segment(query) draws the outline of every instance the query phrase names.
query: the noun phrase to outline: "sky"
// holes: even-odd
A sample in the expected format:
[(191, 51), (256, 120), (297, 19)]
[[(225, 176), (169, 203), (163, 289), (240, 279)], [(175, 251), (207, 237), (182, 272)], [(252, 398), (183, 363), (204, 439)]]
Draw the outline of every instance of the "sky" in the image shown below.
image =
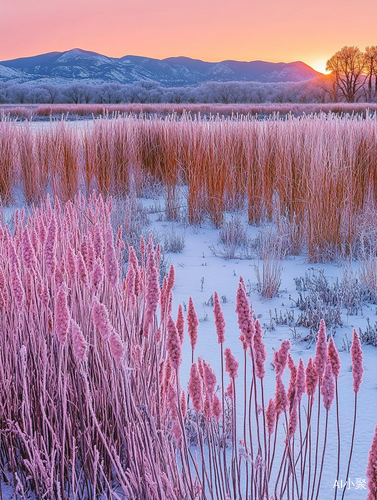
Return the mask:
[(324, 72), (327, 59), (345, 45), (355, 45), (363, 50), (366, 45), (377, 45), (375, 25), (377, 17), (377, 2), (373, 0), (360, 0), (356, 3), (349, 0), (252, 0), (0, 0), (0, 61), (75, 48), (89, 50), (113, 57), (136, 55), (161, 59), (166, 57), (183, 56), (214, 62), (230, 59), (247, 61), (260, 60), (275, 62), (303, 61), (319, 71)]

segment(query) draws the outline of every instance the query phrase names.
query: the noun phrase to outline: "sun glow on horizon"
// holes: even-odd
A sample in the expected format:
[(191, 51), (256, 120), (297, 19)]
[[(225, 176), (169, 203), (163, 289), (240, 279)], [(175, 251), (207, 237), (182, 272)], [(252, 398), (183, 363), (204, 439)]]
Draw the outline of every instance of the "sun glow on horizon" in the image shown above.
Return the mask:
[(327, 72), (326, 69), (326, 64), (328, 59), (324, 59), (326, 58), (322, 59), (314, 60), (313, 62), (309, 63), (308, 64), (315, 70), (321, 73), (325, 74), (329, 74), (328, 70)]

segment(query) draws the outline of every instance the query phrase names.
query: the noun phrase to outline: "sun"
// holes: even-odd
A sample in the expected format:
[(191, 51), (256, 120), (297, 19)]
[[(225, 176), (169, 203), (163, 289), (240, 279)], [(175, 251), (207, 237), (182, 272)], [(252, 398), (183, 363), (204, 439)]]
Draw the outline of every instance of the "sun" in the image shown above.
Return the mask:
[(326, 69), (326, 64), (328, 59), (327, 59), (323, 58), (325, 59), (319, 59), (315, 60), (311, 63), (308, 64), (315, 70), (321, 73), (325, 74), (329, 74), (328, 70), (327, 72)]

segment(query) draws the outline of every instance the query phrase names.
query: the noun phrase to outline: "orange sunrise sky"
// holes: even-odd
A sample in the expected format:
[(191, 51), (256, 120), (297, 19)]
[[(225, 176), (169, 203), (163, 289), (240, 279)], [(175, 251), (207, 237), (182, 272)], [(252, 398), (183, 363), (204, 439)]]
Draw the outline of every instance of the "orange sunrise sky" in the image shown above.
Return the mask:
[(243, 60), (262, 60), (274, 62), (289, 62), (301, 60), (319, 71), (324, 71), (326, 60), (344, 45), (357, 45), (363, 50), (366, 45), (377, 45), (377, 0), (361, 0), (356, 3), (350, 0), (232, 0), (15, 0), (0, 0), (0, 61), (55, 51), (64, 51), (77, 47), (115, 57), (134, 55), (159, 58), (174, 56), (185, 56), (214, 62), (228, 59)]

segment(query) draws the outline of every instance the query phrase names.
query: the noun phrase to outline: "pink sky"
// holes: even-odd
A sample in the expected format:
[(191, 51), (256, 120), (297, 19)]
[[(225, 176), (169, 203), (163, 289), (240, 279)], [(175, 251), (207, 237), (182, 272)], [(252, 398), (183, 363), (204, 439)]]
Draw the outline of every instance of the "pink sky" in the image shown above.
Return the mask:
[(303, 61), (320, 71), (324, 71), (326, 60), (344, 45), (356, 45), (363, 49), (368, 45), (377, 45), (377, 38), (375, 24), (377, 17), (377, 2), (373, 0), (360, 0), (356, 3), (349, 0), (231, 0), (0, 0), (0, 61), (55, 51), (63, 51), (77, 47), (111, 56), (136, 55), (159, 58), (181, 55), (211, 61), (230, 59), (243, 60), (262, 60), (274, 62)]

